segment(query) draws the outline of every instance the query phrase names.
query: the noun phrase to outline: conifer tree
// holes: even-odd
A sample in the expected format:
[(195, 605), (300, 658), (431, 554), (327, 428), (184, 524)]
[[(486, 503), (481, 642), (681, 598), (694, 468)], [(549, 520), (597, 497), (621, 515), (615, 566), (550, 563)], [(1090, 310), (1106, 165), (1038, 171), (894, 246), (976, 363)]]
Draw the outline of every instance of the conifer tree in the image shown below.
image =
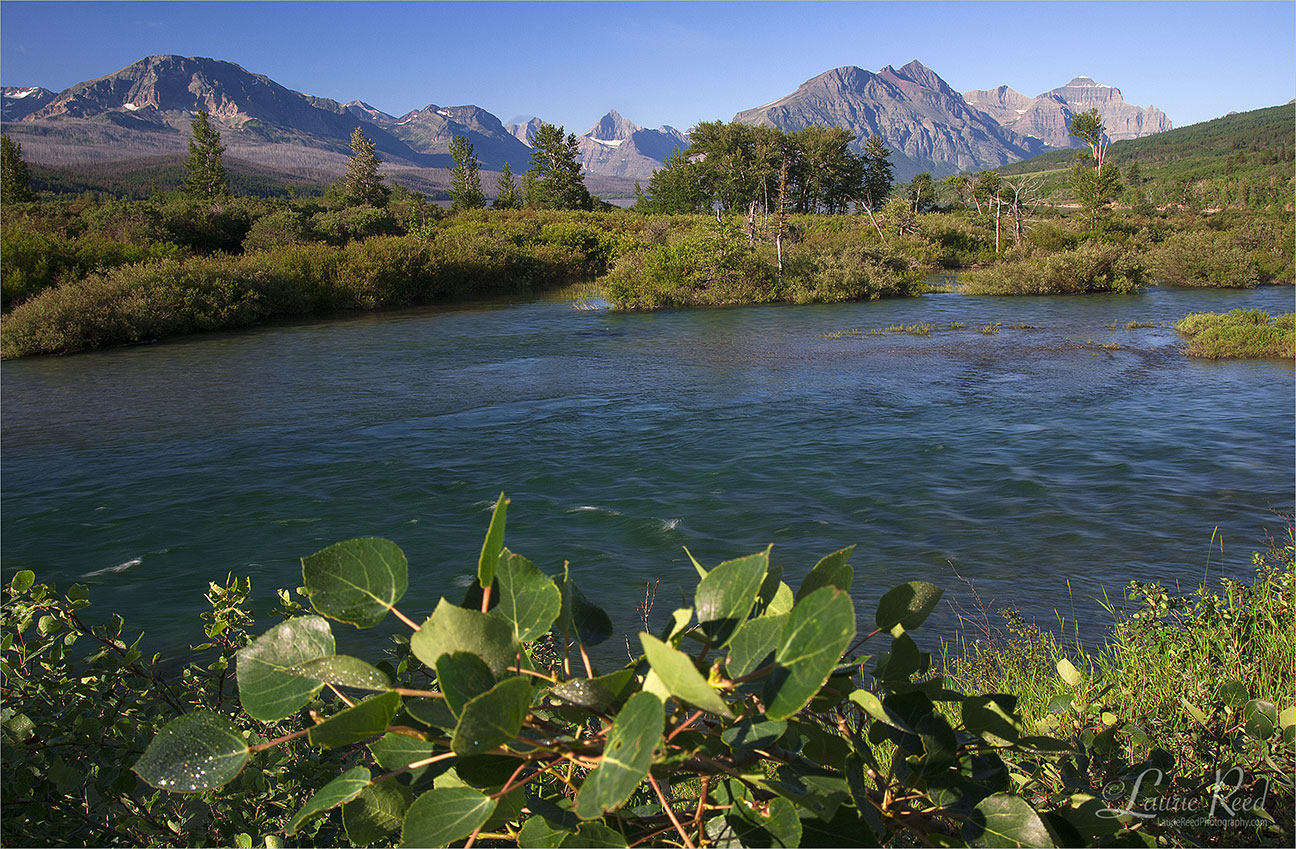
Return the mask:
[(375, 143), (366, 137), (361, 127), (357, 126), (351, 135), (351, 148), (354, 154), (348, 164), (343, 186), (343, 194), (349, 205), (383, 206), (386, 202), (389, 190), (382, 182), (383, 178), (378, 172), (378, 166), (384, 161), (375, 154)]
[(497, 195), (493, 205), (495, 209), (518, 209), (522, 207), (522, 199), (521, 192), (514, 180), (510, 164), (506, 162), (496, 184)]
[(448, 149), (454, 161), (449, 192), (452, 200), (452, 211), (484, 208), (486, 204), (480, 182), (480, 163), (475, 154), (473, 146), (465, 136), (455, 136)]
[(229, 191), (227, 174), (220, 157), (226, 148), (221, 143), (219, 132), (210, 125), (208, 113), (201, 109), (191, 123), (192, 138), (189, 144), (189, 158), (186, 165), (187, 173), (184, 190), (187, 195), (201, 199), (210, 199), (227, 195)]
[(879, 136), (871, 136), (864, 146), (862, 154), (864, 172), (862, 189), (859, 201), (869, 213), (877, 212), (892, 192), (893, 172), (889, 158), (891, 154)]
[(34, 196), (30, 189), (30, 181), (28, 169), (21, 155), (21, 145), (12, 141), (8, 135), (1, 135), (0, 140), (0, 190), (0, 202), (6, 203), (23, 202), (33, 200)]
[(532, 141), (531, 167), (528, 172), (526, 204), (532, 207), (550, 209), (571, 209), (592, 210), (593, 200), (584, 184), (579, 159), (579, 145), (573, 133), (565, 137), (563, 128), (544, 123), (537, 131)]

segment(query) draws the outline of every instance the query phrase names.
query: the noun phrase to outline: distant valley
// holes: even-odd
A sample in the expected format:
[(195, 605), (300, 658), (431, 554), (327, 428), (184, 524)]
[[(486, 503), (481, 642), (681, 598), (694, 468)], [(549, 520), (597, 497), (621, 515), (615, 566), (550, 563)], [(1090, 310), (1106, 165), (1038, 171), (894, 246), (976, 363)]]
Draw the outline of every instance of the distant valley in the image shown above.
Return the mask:
[[(351, 131), (359, 124), (375, 142), (387, 175), (408, 188), (443, 197), (449, 182), (449, 144), (455, 136), (467, 136), (488, 175), (509, 164), (516, 175), (529, 167), (530, 141), (541, 118), (507, 125), (477, 105), (428, 105), (395, 117), (356, 99), (345, 103), (294, 91), (230, 62), (158, 54), (110, 74), (57, 92), (35, 85), (2, 88), (3, 130), (22, 145), (26, 161), (96, 186), (112, 175), (179, 172), (188, 145), (190, 120), (199, 109), (206, 110), (221, 133), (231, 170), (270, 192), (290, 183), (304, 189), (334, 182), (346, 166)], [(855, 135), (857, 150), (870, 135), (880, 135), (892, 150), (896, 180), (906, 181), (923, 170), (937, 176), (1003, 166), (1050, 150), (1075, 146), (1066, 128), (1072, 114), (1096, 107), (1114, 139), (1134, 138), (1168, 130), (1171, 122), (1160, 110), (1125, 104), (1119, 90), (1083, 76), (1032, 99), (1007, 87), (960, 93), (916, 60), (898, 69), (888, 66), (875, 73), (851, 66), (829, 70), (764, 106), (738, 111), (733, 120), (791, 131), (814, 125), (843, 127)], [(610, 197), (631, 195), (636, 180), (644, 184), (674, 151), (688, 148), (688, 132), (669, 127), (643, 128), (612, 110), (577, 138), (587, 185), (594, 194)]]

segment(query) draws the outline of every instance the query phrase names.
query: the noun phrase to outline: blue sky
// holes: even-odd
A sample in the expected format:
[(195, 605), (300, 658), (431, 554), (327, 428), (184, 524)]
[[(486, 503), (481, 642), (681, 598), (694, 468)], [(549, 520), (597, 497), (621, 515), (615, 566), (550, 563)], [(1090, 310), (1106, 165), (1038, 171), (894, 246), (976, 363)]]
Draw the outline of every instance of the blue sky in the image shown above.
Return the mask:
[(394, 115), (427, 105), (477, 104), (505, 120), (528, 113), (581, 133), (611, 107), (643, 126), (669, 124), (681, 129), (771, 101), (825, 70), (848, 64), (873, 70), (918, 59), (959, 91), (1005, 84), (1033, 96), (1084, 74), (1121, 89), (1128, 103), (1162, 108), (1177, 127), (1238, 111), (1285, 103), (1296, 94), (1296, 3), (1289, 2), (958, 2), (641, 2), (451, 2), (136, 2), (56, 3), (0, 1), (0, 83), (57, 89), (113, 72), (149, 54), (166, 53), (226, 59), (298, 91), (344, 101), (358, 97)]

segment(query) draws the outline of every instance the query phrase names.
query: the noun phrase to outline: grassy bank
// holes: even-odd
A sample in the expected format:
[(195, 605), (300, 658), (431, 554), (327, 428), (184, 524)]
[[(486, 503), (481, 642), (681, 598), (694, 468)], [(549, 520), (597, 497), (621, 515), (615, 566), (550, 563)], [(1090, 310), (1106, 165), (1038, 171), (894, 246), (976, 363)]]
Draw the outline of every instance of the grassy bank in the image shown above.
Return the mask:
[(1265, 311), (1236, 309), (1226, 313), (1193, 313), (1176, 323), (1175, 328), (1189, 342), (1185, 353), (1189, 356), (1212, 359), (1233, 358), (1296, 358), (1296, 314), (1288, 313), (1271, 318)]
[[(1291, 845), (1296, 833), (1293, 826), (1293, 726), (1296, 722), (1295, 543), (1289, 525), (1285, 536), (1252, 557), (1256, 575), (1250, 582), (1222, 581), (1218, 590), (1203, 586), (1189, 595), (1157, 583), (1131, 581), (1125, 602), (1102, 602), (1114, 618), (1111, 632), (1096, 651), (1068, 644), (1011, 611), (1003, 611), (1003, 625), (995, 624), (987, 610), (962, 611), (963, 631), (956, 645), (947, 646), (943, 663), (950, 685), (965, 692), (1011, 692), (1029, 729), (1072, 741), (1078, 753), (1035, 774), (1032, 792), (1049, 798), (1104, 789), (1111, 806), (1127, 806), (1136, 776), (1148, 769), (1161, 769), (1162, 783), (1154, 787), (1155, 773), (1146, 779), (1138, 801), (1146, 811), (1161, 803), (1160, 812), (1146, 823), (1145, 833), (1157, 839), (1145, 845)], [(1268, 793), (1264, 812), (1246, 810), (1233, 817), (1218, 808), (1211, 823), (1181, 806), (1190, 803), (1209, 806), (1217, 773), (1229, 775), (1223, 795), (1233, 794), (1234, 803)]]

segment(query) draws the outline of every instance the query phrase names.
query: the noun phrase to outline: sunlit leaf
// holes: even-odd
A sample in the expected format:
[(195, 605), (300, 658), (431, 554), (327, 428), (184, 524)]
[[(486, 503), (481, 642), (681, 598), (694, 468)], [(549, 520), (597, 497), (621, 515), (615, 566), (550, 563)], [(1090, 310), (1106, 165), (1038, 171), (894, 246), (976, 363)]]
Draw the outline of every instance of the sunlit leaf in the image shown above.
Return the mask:
[(1244, 729), (1246, 734), (1254, 740), (1267, 740), (1274, 734), (1278, 727), (1279, 718), (1275, 705), (1271, 702), (1256, 699), (1247, 702), (1244, 706), (1242, 715), (1245, 721)]
[(288, 830), (290, 836), (295, 834), (298, 828), (315, 817), (323, 815), (333, 808), (357, 798), (370, 783), (371, 773), (367, 767), (357, 766), (330, 781), (311, 796), (290, 820)]
[(21, 570), (15, 574), (11, 580), (10, 586), (11, 590), (15, 595), (20, 594), (31, 588), (35, 581), (35, 573), (31, 570)]
[(1068, 685), (1074, 687), (1079, 685), (1083, 679), (1077, 668), (1067, 658), (1063, 658), (1056, 662), (1056, 669), (1061, 680)]
[(430, 790), (416, 798), (406, 813), (402, 831), (402, 847), (443, 847), (456, 840), (466, 837), (485, 824), (498, 803), (474, 788), (463, 786), (452, 786)]
[(309, 730), (308, 737), (311, 744), (327, 748), (334, 748), (352, 744), (383, 733), (387, 730), (400, 706), (400, 696), (394, 690), (368, 698), (332, 716)]
[(301, 663), (334, 655), (335, 643), (328, 621), (319, 616), (303, 616), (284, 621), (264, 633), (236, 654), (237, 680), (241, 705), (251, 717), (265, 722), (276, 721), (287, 717), (308, 703), (324, 687), (321, 681), (298, 675), (291, 670)]
[(380, 670), (364, 661), (354, 657), (343, 655), (335, 655), (327, 657), (319, 657), (296, 665), (290, 670), (291, 674), (321, 682), (364, 690), (381, 691), (391, 688), (390, 678)]
[(617, 715), (608, 734), (599, 766), (586, 778), (577, 796), (576, 813), (582, 819), (593, 819), (623, 804), (648, 773), (654, 749), (661, 739), (664, 726), (664, 709), (661, 701), (651, 693), (640, 692), (631, 697)]
[(408, 578), (408, 565), (404, 554), (396, 544), (381, 538), (358, 538), (334, 544), (302, 560), (303, 580), (313, 606), (322, 615), (363, 628), (371, 627), (382, 621), (392, 607), (406, 593)]
[(1023, 798), (1006, 793), (996, 793), (978, 802), (962, 829), (961, 835), (971, 846), (994, 847), (1053, 847), (1055, 842), (1041, 818)]
[(501, 555), (495, 578), (499, 589), (498, 604), (490, 611), (494, 615), (504, 619), (512, 625), (515, 639), (520, 642), (527, 642), (535, 639), (547, 632), (557, 618), (562, 608), (562, 594), (553, 580), (525, 558), (506, 550)]
[(504, 676), (515, 663), (520, 648), (514, 639), (512, 626), (500, 618), (455, 606), (442, 598), (433, 613), (413, 635), (410, 644), (413, 654), (426, 665), (435, 668), (437, 660), (443, 655), (458, 651), (467, 652), (480, 658), (497, 678)]
[(639, 636), (650, 666), (673, 697), (697, 707), (733, 719), (733, 714), (720, 696), (697, 670), (691, 657), (645, 632), (641, 632)]
[(531, 704), (532, 687), (527, 677), (515, 676), (502, 680), (488, 691), (470, 700), (464, 705), (452, 739), (451, 749), (461, 756), (472, 755), (492, 750), (515, 738), (525, 720)]
[(496, 502), (486, 536), (479, 556), (478, 573), (478, 585), (484, 588), (490, 587), (493, 581), (503, 546), (507, 508), (509, 501), (502, 492)]
[(249, 757), (248, 747), (239, 728), (226, 717), (208, 711), (196, 711), (173, 719), (155, 735), (133, 769), (147, 784), (164, 790), (187, 793), (219, 788), (237, 776)]
[(913, 581), (896, 587), (886, 593), (879, 601), (876, 614), (876, 626), (882, 630), (889, 631), (898, 624), (909, 630), (919, 627), (935, 607), (943, 594), (943, 590), (931, 583), (920, 581)]
[(712, 569), (699, 583), (695, 597), (695, 610), (700, 627), (710, 640), (713, 646), (719, 648), (725, 645), (739, 625), (745, 621), (755, 603), (766, 574), (770, 548), (764, 552), (724, 562)]
[(788, 616), (774, 660), (776, 666), (768, 678), (764, 689), (767, 718), (775, 720), (788, 718), (803, 708), (825, 683), (855, 633), (854, 609), (849, 595), (835, 587), (823, 587), (797, 602)]

